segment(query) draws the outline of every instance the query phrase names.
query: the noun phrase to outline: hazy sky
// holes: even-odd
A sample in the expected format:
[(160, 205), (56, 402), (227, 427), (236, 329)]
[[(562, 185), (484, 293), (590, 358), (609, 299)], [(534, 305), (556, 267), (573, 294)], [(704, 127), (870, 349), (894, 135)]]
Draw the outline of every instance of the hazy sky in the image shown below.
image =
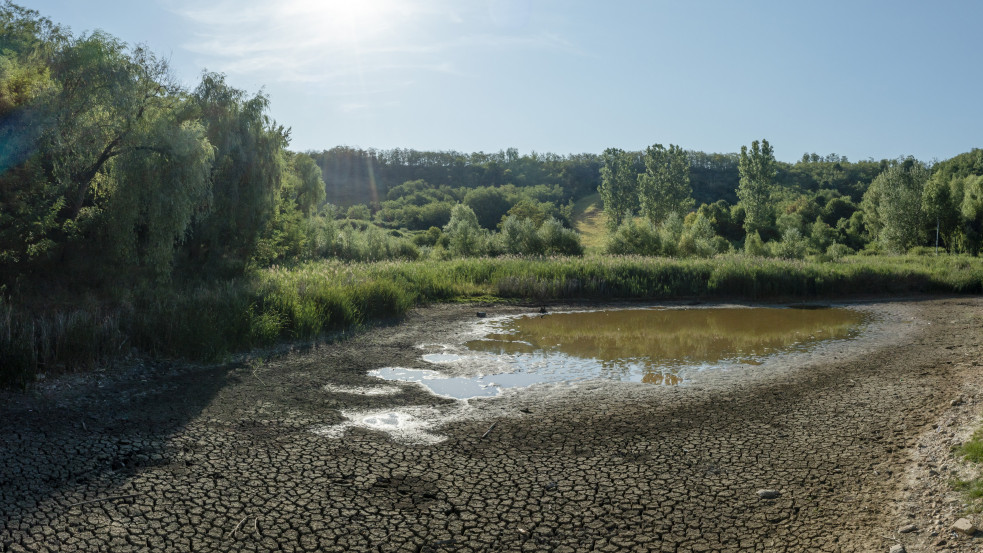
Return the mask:
[(780, 160), (795, 161), (805, 152), (837, 153), (855, 160), (913, 155), (923, 160), (944, 159), (983, 145), (983, 1), (728, 1), (416, 0), (20, 0), (77, 34), (99, 28), (130, 43), (143, 43), (170, 60), (176, 76), (192, 88), (204, 69), (226, 73), (230, 85), (253, 92), (263, 89), (271, 97), (273, 118), (292, 129), (292, 150), (320, 150), (339, 145), (490, 152), (514, 146), (522, 152), (599, 153), (608, 146), (636, 150), (657, 142), (710, 152), (733, 152), (755, 139), (768, 138)]

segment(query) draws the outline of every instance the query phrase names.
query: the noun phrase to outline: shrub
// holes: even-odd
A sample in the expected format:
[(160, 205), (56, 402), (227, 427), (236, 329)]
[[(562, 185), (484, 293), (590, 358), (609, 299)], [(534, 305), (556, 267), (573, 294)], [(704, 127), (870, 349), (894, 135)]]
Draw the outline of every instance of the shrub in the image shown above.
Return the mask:
[(544, 247), (544, 241), (537, 232), (533, 221), (513, 215), (509, 215), (503, 221), (500, 234), (501, 248), (505, 254), (518, 255), (538, 255), (543, 253)]
[(641, 255), (656, 256), (662, 254), (662, 241), (659, 234), (648, 221), (638, 222), (630, 218), (618, 227), (609, 239), (606, 249), (607, 253), (617, 255)]
[(580, 238), (576, 231), (565, 227), (559, 220), (551, 217), (542, 224), (537, 233), (543, 249), (543, 253), (550, 255), (571, 255), (578, 256), (583, 255), (583, 247), (581, 243)]

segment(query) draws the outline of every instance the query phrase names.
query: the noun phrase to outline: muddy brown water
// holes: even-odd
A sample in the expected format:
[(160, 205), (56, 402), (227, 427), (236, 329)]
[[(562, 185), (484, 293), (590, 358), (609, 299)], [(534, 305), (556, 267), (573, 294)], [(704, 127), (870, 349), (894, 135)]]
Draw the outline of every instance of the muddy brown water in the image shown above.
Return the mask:
[(431, 370), (388, 367), (373, 371), (373, 375), (389, 380), (419, 382), (438, 395), (460, 399), (498, 395), (502, 389), (523, 387), (544, 382), (563, 382), (598, 378), (661, 385), (677, 385), (684, 382), (686, 370), (702, 370), (739, 363), (756, 365), (769, 355), (806, 350), (824, 341), (852, 338), (859, 333), (866, 316), (857, 310), (841, 308), (712, 307), (708, 308), (658, 308), (595, 310), (502, 318), (488, 323), (483, 338), (466, 342), (466, 353), (433, 353), (422, 355), (423, 360), (436, 366), (452, 364), (470, 357), (492, 356), (507, 363), (512, 370), (472, 377), (446, 376)]

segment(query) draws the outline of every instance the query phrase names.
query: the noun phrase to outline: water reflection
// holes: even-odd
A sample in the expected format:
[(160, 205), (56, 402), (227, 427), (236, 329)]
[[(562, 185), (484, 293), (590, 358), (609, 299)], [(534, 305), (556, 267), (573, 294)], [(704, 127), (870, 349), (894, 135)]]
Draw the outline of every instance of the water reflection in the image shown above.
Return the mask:
[(758, 365), (768, 356), (776, 353), (806, 350), (821, 341), (849, 338), (857, 334), (864, 318), (860, 312), (839, 308), (809, 309), (779, 308), (702, 308), (698, 309), (634, 309), (562, 313), (505, 319), (489, 322), (490, 331), (481, 339), (465, 344), (472, 354), (425, 354), (423, 359), (436, 365), (477, 360), (482, 365), (481, 356), (492, 356), (509, 367), (508, 371), (471, 377), (449, 377), (438, 371), (389, 367), (369, 372), (378, 378), (420, 383), (437, 395), (462, 399), (498, 395), (504, 389), (525, 387), (539, 383), (600, 379), (641, 382), (654, 385), (673, 386), (685, 381), (687, 372), (738, 363)]
[(852, 337), (857, 332), (864, 315), (853, 310), (838, 308), (810, 309), (780, 308), (703, 308), (699, 309), (634, 309), (563, 313), (508, 319), (495, 324), (493, 331), (483, 339), (470, 342), (466, 346), (473, 351), (520, 357), (531, 355), (555, 357), (557, 364), (579, 359), (597, 362), (601, 378), (630, 379), (630, 373), (641, 369), (640, 381), (656, 384), (673, 385), (680, 383), (679, 369), (688, 366), (713, 365), (726, 361), (759, 364), (762, 357), (778, 352), (806, 349), (819, 341)]

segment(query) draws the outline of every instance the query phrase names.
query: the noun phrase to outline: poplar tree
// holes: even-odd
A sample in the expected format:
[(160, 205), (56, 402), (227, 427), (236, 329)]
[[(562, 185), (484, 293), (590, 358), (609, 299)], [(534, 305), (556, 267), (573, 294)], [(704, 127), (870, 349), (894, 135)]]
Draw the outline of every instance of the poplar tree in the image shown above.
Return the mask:
[(766, 139), (760, 142), (756, 140), (752, 142), (750, 152), (746, 146), (742, 146), (738, 166), (740, 180), (737, 195), (741, 204), (744, 208), (746, 214), (744, 226), (746, 234), (757, 232), (767, 225), (771, 217), (771, 208), (769, 200), (776, 171), (776, 163), (771, 146)]
[(622, 222), (632, 217), (638, 209), (639, 201), (637, 179), (638, 175), (632, 155), (618, 148), (609, 148), (604, 151), (602, 158), (603, 165), (600, 170), (601, 183), (598, 189), (608, 218), (608, 225), (612, 230), (620, 226)]
[(682, 148), (676, 145), (670, 145), (668, 149), (659, 143), (646, 148), (644, 159), (646, 172), (638, 175), (638, 187), (642, 212), (655, 224), (661, 223), (672, 211), (682, 216), (694, 206), (689, 175), (690, 166), (688, 158)]

